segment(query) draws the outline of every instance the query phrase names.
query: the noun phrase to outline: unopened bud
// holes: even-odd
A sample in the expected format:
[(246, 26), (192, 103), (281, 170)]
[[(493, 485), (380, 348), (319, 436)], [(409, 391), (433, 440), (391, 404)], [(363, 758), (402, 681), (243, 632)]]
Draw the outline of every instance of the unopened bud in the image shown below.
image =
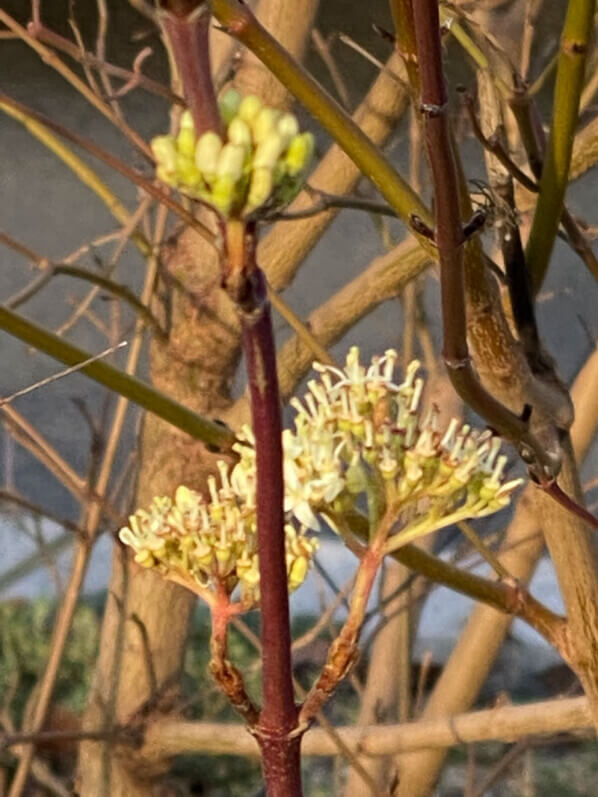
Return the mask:
[(228, 125), (238, 112), (242, 99), (240, 94), (235, 89), (230, 89), (221, 96), (218, 101), (220, 113), (224, 123)]
[(188, 186), (193, 187), (198, 184), (201, 178), (201, 175), (194, 161), (191, 157), (188, 157), (179, 152), (176, 159), (176, 174), (179, 180)]
[(207, 180), (211, 181), (216, 175), (219, 157), (223, 146), (220, 138), (214, 131), (208, 131), (201, 136), (197, 143), (195, 151), (195, 163), (197, 167)]
[(253, 162), (254, 168), (266, 168), (273, 169), (284, 148), (284, 142), (280, 134), (273, 129), (259, 144), (254, 155)]
[[(235, 192), (235, 185), (236, 181), (229, 175), (224, 175), (216, 178), (213, 184), (210, 199), (211, 204), (223, 215), (227, 216), (233, 204)], [(214, 513), (214, 508), (212, 505), (211, 510), (211, 515), (214, 520), (220, 520), (222, 513), (216, 517)]]
[(231, 122), (228, 128), (228, 138), (230, 143), (250, 149), (252, 142), (251, 131), (248, 124), (242, 119), (236, 116)]
[(308, 166), (313, 154), (315, 145), (313, 135), (308, 132), (295, 136), (290, 143), (285, 157), (285, 161), (290, 175), (294, 176), (300, 173)]
[(252, 129), (255, 142), (259, 144), (267, 137), (269, 133), (274, 131), (281, 115), (280, 111), (276, 109), (268, 107), (263, 107), (252, 122)]
[(245, 158), (245, 148), (232, 144), (226, 144), (222, 149), (219, 156), (216, 172), (219, 177), (226, 176), (230, 176), (235, 182), (241, 177)]
[(151, 149), (159, 167), (167, 172), (174, 173), (176, 166), (176, 161), (177, 151), (174, 138), (170, 135), (163, 135), (152, 138), (151, 145)]
[(237, 114), (242, 120), (251, 125), (254, 120), (262, 108), (261, 100), (255, 95), (249, 95), (244, 97), (239, 106)]
[(277, 126), (277, 131), (282, 138), (286, 148), (290, 142), (299, 132), (299, 125), (297, 119), (292, 113), (284, 113), (278, 121)]
[(251, 212), (266, 202), (272, 193), (273, 183), (272, 171), (268, 168), (257, 168), (252, 171), (251, 179), (247, 201), (245, 208), (245, 212)]
[(297, 589), (304, 581), (308, 571), (309, 562), (306, 556), (300, 556), (296, 558), (291, 566), (288, 576), (288, 586), (290, 591)]

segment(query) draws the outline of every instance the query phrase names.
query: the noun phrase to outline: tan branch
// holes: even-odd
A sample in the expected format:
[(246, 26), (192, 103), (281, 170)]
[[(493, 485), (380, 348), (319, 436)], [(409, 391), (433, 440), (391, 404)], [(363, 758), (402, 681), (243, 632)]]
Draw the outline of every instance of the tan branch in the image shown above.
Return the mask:
[[(505, 706), (432, 720), (424, 720), (396, 725), (335, 728), (336, 732), (345, 744), (357, 753), (376, 757), (432, 748), (446, 749), (462, 744), (493, 740), (512, 741), (531, 735), (544, 735), (589, 729), (592, 725), (590, 711), (585, 697), (557, 699), (518, 706)], [(258, 757), (259, 752), (255, 739), (238, 724), (189, 722), (175, 719), (157, 719), (148, 725), (140, 759), (150, 762), (175, 755), (201, 753)], [(302, 744), (302, 754), (306, 756), (336, 756), (339, 748), (324, 729), (313, 728), (305, 734)]]

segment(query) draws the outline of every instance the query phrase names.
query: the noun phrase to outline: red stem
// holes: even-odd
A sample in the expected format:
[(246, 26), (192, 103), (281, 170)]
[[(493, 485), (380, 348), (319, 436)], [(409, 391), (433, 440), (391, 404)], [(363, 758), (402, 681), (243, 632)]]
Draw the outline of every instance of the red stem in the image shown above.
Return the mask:
[(244, 257), (247, 279), (242, 308), (242, 324), (243, 346), (246, 359), (251, 400), (253, 429), (256, 441), (258, 546), (260, 577), (261, 633), (263, 670), (263, 707), (255, 733), (262, 751), (262, 762), (268, 797), (301, 796), (300, 755), (301, 733), (296, 731), (298, 714), (293, 691), (288, 591), (284, 540), (282, 422), (276, 365), (276, 356), (270, 307), (266, 297), (265, 277), (255, 263), (255, 233), (251, 229), (245, 236)]
[(186, 101), (192, 115), (197, 136), (209, 130), (222, 133), (222, 124), (211, 74), (209, 44), (210, 12), (208, 4), (202, 3), (188, 13), (190, 3), (179, 4), (163, 3), (164, 9), (160, 15), (162, 24), (171, 45), (173, 54), (182, 82)]

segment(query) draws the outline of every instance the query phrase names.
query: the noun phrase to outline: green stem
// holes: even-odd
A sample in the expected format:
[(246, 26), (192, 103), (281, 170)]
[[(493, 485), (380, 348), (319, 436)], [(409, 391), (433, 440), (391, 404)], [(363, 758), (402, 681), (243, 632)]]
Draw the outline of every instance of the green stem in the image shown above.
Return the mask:
[(587, 54), (593, 27), (593, 21), (596, 4), (595, 0), (570, 0), (561, 41), (554, 94), (552, 124), (543, 166), (539, 195), (526, 252), (528, 268), (536, 287), (541, 284), (545, 276), (562, 214), (568, 178), (575, 131), (578, 119), (580, 98), (583, 87)]
[[(213, 14), (232, 36), (249, 48), (272, 72), (283, 85), (299, 100), (333, 137), (364, 174), (372, 181), (406, 224), (411, 225), (410, 218), (413, 214), (419, 217), (429, 226), (433, 223), (432, 215), (416, 193), (400, 176), (378, 148), (361, 130), (352, 119), (301, 65), (297, 63), (273, 37), (261, 26), (248, 7), (235, 0), (212, 0)], [(418, 235), (422, 244), (428, 251), (432, 249), (428, 240)]]
[[(163, 393), (103, 361), (96, 361), (81, 368), (82, 372), (95, 381), (116, 392), (192, 436), (223, 451), (230, 449), (235, 440), (234, 433), (224, 426), (199, 415), (173, 400)], [(77, 365), (89, 359), (90, 354), (4, 307), (0, 306), (0, 328), (51, 357), (70, 366)]]
[(390, 0), (390, 6), (396, 38), (397, 49), (404, 61), (410, 84), (415, 96), (419, 96), (419, 68), (417, 56), (415, 32), (413, 21), (413, 9), (412, 0)]

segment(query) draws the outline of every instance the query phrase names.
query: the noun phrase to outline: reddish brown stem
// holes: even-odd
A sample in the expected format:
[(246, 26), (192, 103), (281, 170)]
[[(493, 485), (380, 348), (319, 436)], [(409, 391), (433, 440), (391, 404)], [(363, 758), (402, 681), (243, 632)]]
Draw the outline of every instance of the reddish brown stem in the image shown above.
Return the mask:
[(180, 4), (164, 3), (163, 6), (170, 6), (173, 10), (163, 10), (160, 17), (182, 80), (185, 98), (194, 120), (196, 135), (200, 135), (209, 129), (221, 133), (222, 124), (211, 74), (209, 45), (210, 9), (206, 3), (194, 4), (197, 6), (187, 14), (189, 3)]
[(330, 647), (322, 673), (308, 694), (301, 709), (300, 720), (302, 725), (310, 722), (331, 696), (339, 684), (347, 675), (356, 659), (358, 650), (357, 645), (367, 608), (368, 601), (383, 557), (381, 550), (385, 537), (381, 535), (364, 554), (359, 566), (348, 616), (339, 634)]
[(469, 356), (467, 341), (463, 248), (465, 240), (459, 209), (459, 186), (447, 116), (448, 99), (442, 65), (442, 54), (437, 0), (419, 0), (413, 6), (421, 89), (421, 110), (424, 121), (425, 138), (435, 191), (435, 237), (441, 269), (441, 288), (444, 343), (444, 358), (451, 381), (461, 397), (497, 431), (515, 444), (531, 463), (530, 468), (541, 481), (555, 476), (560, 466), (560, 456), (545, 449), (530, 431), (527, 420), (516, 415), (487, 392), (478, 379)]
[(214, 679), (227, 697), (232, 706), (246, 721), (251, 728), (257, 721), (259, 714), (246, 692), (243, 678), (240, 672), (228, 659), (228, 628), (231, 618), (240, 611), (240, 604), (232, 604), (223, 589), (211, 606), (211, 629), (210, 650), (211, 654), (210, 671)]
[(301, 796), (300, 753), (301, 732), (297, 728), (298, 710), (295, 704), (292, 678), (291, 641), (284, 537), (282, 423), (276, 364), (276, 356), (270, 307), (266, 294), (265, 277), (255, 262), (255, 227), (244, 228), (241, 222), (229, 222), (227, 229), (227, 262), (224, 272), (229, 281), (227, 287), (235, 297), (241, 310), (243, 347), (246, 359), (252, 411), (252, 424), (256, 442), (258, 547), (260, 576), (261, 633), (263, 672), (263, 707), (257, 724), (253, 730), (261, 748), (263, 769), (268, 797)]

